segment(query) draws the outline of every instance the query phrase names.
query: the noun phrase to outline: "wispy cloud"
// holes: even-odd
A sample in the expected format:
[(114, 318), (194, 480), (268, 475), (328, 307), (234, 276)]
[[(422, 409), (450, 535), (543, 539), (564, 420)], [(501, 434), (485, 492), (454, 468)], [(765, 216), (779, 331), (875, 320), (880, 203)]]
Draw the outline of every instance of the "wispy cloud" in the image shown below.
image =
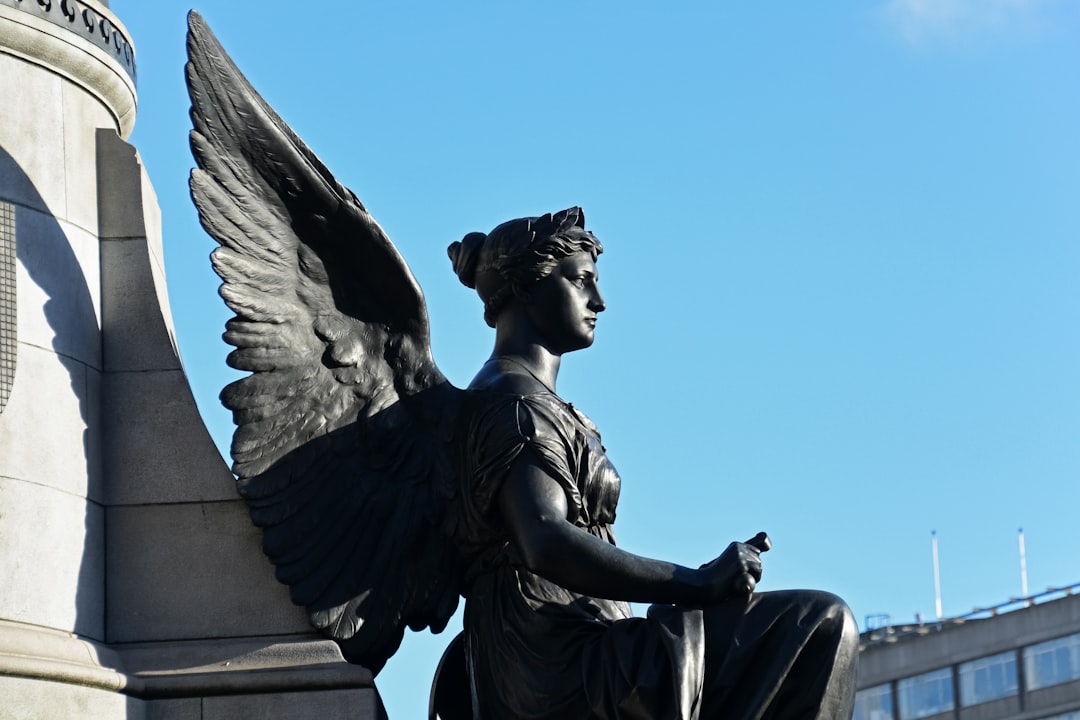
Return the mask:
[(985, 36), (1005, 33), (1029, 36), (1038, 32), (1044, 21), (1046, 12), (1061, 0), (887, 0), (883, 8), (884, 14), (908, 42), (919, 45), (941, 41), (971, 41)]

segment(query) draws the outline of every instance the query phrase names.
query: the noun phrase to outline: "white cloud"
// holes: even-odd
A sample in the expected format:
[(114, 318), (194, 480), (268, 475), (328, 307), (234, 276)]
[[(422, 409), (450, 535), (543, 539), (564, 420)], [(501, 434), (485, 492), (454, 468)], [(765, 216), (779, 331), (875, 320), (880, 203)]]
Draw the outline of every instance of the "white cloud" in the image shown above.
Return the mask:
[(1029, 35), (1038, 31), (1045, 10), (1060, 0), (887, 0), (883, 12), (905, 39), (914, 44), (923, 44), (936, 41), (965, 41), (989, 34), (1003, 33)]

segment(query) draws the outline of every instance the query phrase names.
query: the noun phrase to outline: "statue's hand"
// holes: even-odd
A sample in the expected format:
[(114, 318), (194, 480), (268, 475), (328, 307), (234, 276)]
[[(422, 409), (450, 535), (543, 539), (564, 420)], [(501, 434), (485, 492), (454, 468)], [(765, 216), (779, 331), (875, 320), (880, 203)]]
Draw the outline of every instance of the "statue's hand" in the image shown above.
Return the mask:
[(763, 531), (745, 543), (735, 542), (731, 543), (720, 556), (711, 562), (701, 567), (706, 591), (709, 602), (735, 597), (748, 597), (761, 579), (762, 572), (761, 553), (770, 549), (771, 543), (767, 535)]

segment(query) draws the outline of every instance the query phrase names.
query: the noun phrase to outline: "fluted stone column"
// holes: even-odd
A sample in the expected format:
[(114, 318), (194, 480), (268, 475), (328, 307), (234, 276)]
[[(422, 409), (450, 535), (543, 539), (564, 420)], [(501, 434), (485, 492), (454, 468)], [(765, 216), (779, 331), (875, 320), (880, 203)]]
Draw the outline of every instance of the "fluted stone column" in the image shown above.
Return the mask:
[(167, 297), (161, 242), (161, 219), (151, 183), (127, 137), (136, 119), (135, 52), (124, 26), (100, 0), (0, 0), (0, 717), (7, 718), (287, 718), (375, 718), (382, 714), (369, 671), (343, 662), (336, 646), (315, 636), (274, 577), (228, 471), (200, 420), (176, 347)]

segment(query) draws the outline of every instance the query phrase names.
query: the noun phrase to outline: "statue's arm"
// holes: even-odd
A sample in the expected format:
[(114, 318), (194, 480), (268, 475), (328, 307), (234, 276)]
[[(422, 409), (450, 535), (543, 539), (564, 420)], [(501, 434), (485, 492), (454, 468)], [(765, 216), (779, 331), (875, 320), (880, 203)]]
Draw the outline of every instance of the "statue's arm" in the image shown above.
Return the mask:
[(499, 492), (498, 504), (512, 541), (529, 570), (567, 589), (586, 595), (633, 602), (703, 605), (739, 595), (745, 596), (761, 577), (760, 552), (753, 545), (732, 542), (720, 557), (698, 570), (629, 553), (587, 532), (568, 521), (568, 507), (563, 488), (530, 453), (525, 452), (513, 463)]

